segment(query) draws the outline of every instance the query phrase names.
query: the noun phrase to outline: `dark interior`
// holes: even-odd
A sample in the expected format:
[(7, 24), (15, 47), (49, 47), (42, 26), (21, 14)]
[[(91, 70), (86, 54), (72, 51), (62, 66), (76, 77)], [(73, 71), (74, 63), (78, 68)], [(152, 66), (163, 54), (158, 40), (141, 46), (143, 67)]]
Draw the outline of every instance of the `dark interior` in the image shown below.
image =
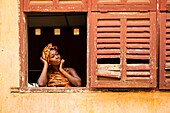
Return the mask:
[[(28, 82), (31, 83), (36, 83), (39, 76), (43, 67), (43, 63), (40, 60), (41, 54), (43, 49), (48, 43), (52, 43), (53, 45), (57, 45), (59, 48), (59, 54), (60, 52), (62, 58), (66, 60), (65, 61), (64, 67), (73, 67), (81, 78), (82, 80), (82, 87), (86, 87), (86, 71), (87, 41), (87, 14), (85, 13), (29, 13), (27, 14), (28, 20), (28, 69), (29, 67), (28, 76)], [(79, 28), (80, 35), (74, 35), (73, 33), (73, 29), (75, 28)], [(60, 31), (60, 35), (54, 35), (54, 28), (59, 28), (61, 32)], [(35, 35), (35, 29), (40, 27), (41, 31), (41, 35)]]

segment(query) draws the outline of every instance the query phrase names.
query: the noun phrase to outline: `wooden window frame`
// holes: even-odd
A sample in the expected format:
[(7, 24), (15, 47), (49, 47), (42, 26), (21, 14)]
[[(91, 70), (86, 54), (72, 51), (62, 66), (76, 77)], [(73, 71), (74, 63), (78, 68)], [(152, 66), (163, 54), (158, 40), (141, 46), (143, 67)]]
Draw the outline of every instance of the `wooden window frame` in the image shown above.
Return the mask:
[(93, 0), (92, 3), (92, 10), (95, 11), (114, 11), (112, 10), (117, 11), (148, 11), (148, 10), (152, 11), (156, 11), (157, 6), (156, 8), (156, 6), (157, 0), (150, 0), (143, 2), (138, 1), (137, 3), (137, 1), (129, 2), (128, 0), (124, 0), (114, 1), (115, 2), (111, 1), (103, 0), (104, 1), (97, 0)]
[(72, 11), (85, 11), (89, 10), (87, 8), (87, 0), (77, 1), (73, 1), (69, 2), (56, 0), (46, 1), (36, 1), (24, 0), (24, 11), (28, 12), (31, 11), (37, 11), (44, 12), (42, 11), (47, 12), (45, 11), (50, 12), (57, 12)]
[[(94, 3), (97, 3), (98, 0), (95, 0), (91, 2), (91, 0), (82, 0), (82, 2), (78, 2), (76, 5), (74, 2), (67, 4), (69, 3), (63, 2), (59, 2), (59, 0), (52, 0), (52, 2), (47, 3), (33, 2), (29, 2), (29, 0), (20, 0), (20, 15), (19, 28), (20, 26), (19, 35), (20, 37), (19, 44), (20, 68), (20, 87), (18, 88), (12, 88), (12, 92), (43, 92), (41, 93), (48, 92), (81, 92), (94, 91), (98, 90), (95, 88), (101, 88), (102, 90), (102, 87), (96, 87), (98, 83), (96, 85), (95, 82), (95, 72), (96, 68), (95, 65), (96, 61), (94, 49), (94, 34), (92, 26), (94, 24), (94, 20), (92, 18), (92, 13), (96, 12), (100, 12), (104, 13), (108, 11), (137, 11), (135, 10), (142, 11), (146, 11), (156, 12), (156, 6), (153, 5), (155, 3), (156, 5), (156, 0), (152, 0), (152, 5), (145, 5), (144, 8), (142, 5), (138, 5), (138, 7), (142, 7), (137, 9), (133, 7), (129, 8), (126, 6), (127, 4), (122, 5), (118, 4), (119, 5), (113, 4), (117, 7), (114, 7), (106, 9), (105, 6), (98, 9), (95, 9)], [(76, 12), (87, 12), (87, 63), (87, 83), (86, 87), (73, 87), (69, 88), (53, 87), (40, 87), (36, 88), (28, 87), (28, 59), (27, 36), (27, 25), (25, 12)], [(120, 89), (123, 88), (130, 89), (126, 85), (122, 87), (116, 87)], [(157, 64), (156, 58), (155, 56), (152, 60)], [(155, 82), (151, 87), (155, 87)], [(157, 55), (156, 51), (153, 55)], [(156, 39), (157, 41), (157, 35), (155, 34)], [(154, 68), (156, 71), (156, 64)], [(154, 71), (155, 76), (157, 76), (155, 72)], [(153, 79), (156, 80), (156, 78)]]
[[(72, 87), (68, 88), (64, 87), (28, 87), (28, 43), (27, 26), (27, 17), (25, 13), (26, 12), (38, 11), (45, 12), (65, 12), (65, 9), (64, 11), (60, 9), (59, 10), (53, 9), (50, 8), (49, 11), (43, 10), (37, 8), (38, 4), (36, 4), (34, 8), (28, 8), (30, 4), (27, 2), (30, 0), (20, 0), (20, 15), (19, 20), (20, 18), (19, 25), (20, 29), (19, 30), (19, 34), (20, 38), (19, 42), (20, 46), (19, 47), (20, 65), (20, 87), (18, 88), (11, 88), (11, 92), (21, 92), (19, 93), (26, 92), (36, 92), (38, 93), (43, 92), (41, 93), (48, 92), (46, 93), (53, 92), (85, 92), (89, 91), (89, 81), (88, 75), (89, 73), (87, 73), (87, 79), (86, 86), (87, 87)], [(82, 11), (83, 12), (81, 8), (81, 10), (77, 8), (76, 10), (66, 10), (66, 12)], [(89, 56), (88, 58), (89, 53), (87, 53), (87, 62), (89, 58)], [(48, 8), (46, 5), (40, 4), (43, 6)], [(55, 2), (59, 0), (53, 0)], [(84, 2), (87, 0), (81, 0)], [(87, 12), (87, 9), (83, 10)], [(87, 72), (90, 72), (88, 71), (88, 66), (87, 68)], [(89, 31), (89, 28), (86, 29)], [(87, 34), (87, 38), (89, 37)], [(72, 3), (71, 6), (73, 5)], [(89, 63), (88, 61), (87, 64)], [(37, 9), (39, 10), (36, 10)]]

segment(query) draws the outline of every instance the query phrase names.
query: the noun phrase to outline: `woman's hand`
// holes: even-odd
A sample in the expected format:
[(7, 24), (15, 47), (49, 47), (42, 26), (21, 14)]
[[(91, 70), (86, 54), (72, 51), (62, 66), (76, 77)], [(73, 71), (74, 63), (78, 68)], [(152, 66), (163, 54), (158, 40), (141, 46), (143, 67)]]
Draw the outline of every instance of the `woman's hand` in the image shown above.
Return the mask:
[(40, 59), (44, 64), (48, 64), (48, 63), (45, 59), (45, 55), (43, 51), (42, 57), (41, 55)]
[(82, 86), (81, 85), (81, 80), (79, 76), (77, 75), (76, 71), (72, 68), (68, 68), (68, 71), (70, 72), (65, 71), (64, 68), (64, 64), (65, 60), (63, 59), (62, 58), (59, 68), (60, 72), (67, 78), (68, 78), (69, 81), (74, 85), (78, 87)]
[(63, 71), (64, 64), (65, 60), (63, 59), (62, 58), (59, 69), (61, 71)]

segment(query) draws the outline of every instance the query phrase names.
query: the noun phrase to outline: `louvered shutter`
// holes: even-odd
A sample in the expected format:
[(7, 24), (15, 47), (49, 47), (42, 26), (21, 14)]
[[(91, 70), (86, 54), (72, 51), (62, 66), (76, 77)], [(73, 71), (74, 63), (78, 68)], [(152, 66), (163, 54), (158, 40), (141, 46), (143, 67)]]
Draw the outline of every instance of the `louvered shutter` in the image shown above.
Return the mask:
[(92, 52), (92, 67), (91, 71), (94, 76), (91, 76), (91, 87), (114, 88), (135, 88), (139, 87), (143, 88), (156, 87), (156, 29), (156, 12), (110, 12), (106, 13), (94, 12), (92, 15), (93, 24), (92, 22), (93, 44), (95, 45), (91, 48)]
[(160, 15), (160, 75), (159, 73), (160, 77), (160, 89), (170, 89), (170, 13), (166, 12), (162, 12)]
[(101, 10), (106, 11), (146, 11), (150, 10), (149, 11), (153, 10), (156, 11), (156, 0), (92, 0), (92, 10), (95, 11), (103, 11)]

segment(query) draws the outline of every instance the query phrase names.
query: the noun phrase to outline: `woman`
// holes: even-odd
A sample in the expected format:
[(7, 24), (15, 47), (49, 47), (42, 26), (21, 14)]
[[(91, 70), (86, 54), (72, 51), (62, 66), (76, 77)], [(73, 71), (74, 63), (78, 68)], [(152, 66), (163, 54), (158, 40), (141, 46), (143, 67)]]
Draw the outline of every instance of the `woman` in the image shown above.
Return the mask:
[(81, 80), (79, 76), (77, 75), (76, 71), (72, 68), (64, 68), (63, 65), (65, 61), (63, 60), (58, 52), (58, 47), (56, 46), (52, 46), (52, 44), (48, 44), (44, 49), (42, 53), (42, 57), (40, 57), (41, 60), (44, 64), (44, 66), (40, 76), (37, 82), (39, 86), (46, 86), (46, 85), (50, 87), (68, 87), (75, 86), (80, 87), (81, 85)]

